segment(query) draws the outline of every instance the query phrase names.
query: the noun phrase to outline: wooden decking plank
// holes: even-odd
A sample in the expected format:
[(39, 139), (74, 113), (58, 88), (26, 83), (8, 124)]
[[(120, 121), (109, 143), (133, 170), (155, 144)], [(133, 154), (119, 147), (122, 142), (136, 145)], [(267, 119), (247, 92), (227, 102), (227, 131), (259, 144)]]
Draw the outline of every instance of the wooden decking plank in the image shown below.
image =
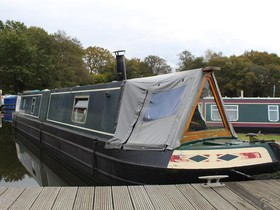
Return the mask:
[(9, 188), (1, 195), (0, 200), (0, 208), (1, 210), (5, 210), (9, 208), (16, 200), (25, 189), (26, 188)]
[(82, 210), (80, 209), (86, 210), (93, 209), (94, 193), (94, 187), (79, 187), (77, 193), (76, 199), (74, 205), (73, 210)]
[(229, 187), (230, 189), (241, 197), (248, 202), (253, 204), (257, 209), (265, 209), (270, 210), (273, 209), (269, 207), (266, 203), (261, 200), (251, 192), (249, 191), (245, 188), (240, 185), (236, 182), (228, 182), (227, 185), (228, 189)]
[(160, 186), (156, 185), (146, 185), (148, 186), (144, 186), (145, 190), (146, 190), (149, 197), (155, 209), (169, 209), (167, 210), (175, 209), (172, 204), (169, 200), (165, 193), (163, 191)]
[(73, 209), (73, 207), (76, 196), (77, 191), (77, 187), (62, 187), (60, 190), (56, 200), (52, 208), (52, 210), (62, 210), (60, 209), (68, 210)]
[(200, 193), (194, 188), (190, 185), (184, 184), (179, 184), (181, 185), (176, 185), (177, 187), (187, 199), (192, 205), (195, 209), (202, 210), (213, 210), (215, 209)]
[(33, 204), (38, 196), (42, 190), (44, 188), (31, 187), (30, 188), (26, 188), (23, 192), (18, 198), (12, 205), (9, 209), (10, 210), (26, 210), (30, 209)]
[(132, 202), (130, 196), (127, 186), (113, 186), (112, 189), (113, 198), (113, 202), (114, 210), (132, 210), (133, 208)]
[(133, 204), (134, 208), (134, 209), (139, 210), (144, 210), (142, 209), (149, 210), (153, 210), (154, 208), (152, 203), (144, 187), (145, 186), (128, 186), (128, 187)]
[(270, 206), (271, 208), (275, 209), (279, 209), (280, 204), (279, 189), (274, 188), (267, 184), (261, 181), (248, 181), (246, 182), (238, 182), (237, 184), (241, 186), (251, 193), (252, 194), (258, 197), (258, 199)]
[(270, 185), (279, 189), (280, 189), (280, 182), (277, 180), (263, 180), (263, 182), (265, 182)]
[(0, 197), (1, 195), (2, 194), (9, 188), (4, 187), (0, 187)]
[(170, 201), (176, 210), (177, 209), (183, 209), (181, 210), (188, 209), (195, 209), (191, 204), (181, 192), (175, 185), (161, 185), (161, 187), (164, 192), (167, 196)]
[(60, 187), (44, 187), (39, 195), (33, 204), (31, 208), (31, 210), (39, 210), (37, 209), (43, 210), (47, 210), (51, 209), (55, 201), (60, 190)]
[(222, 197), (215, 191), (211, 188), (206, 188), (204, 187), (200, 184), (192, 184), (193, 187), (209, 202), (217, 209), (236, 209), (234, 206)]
[(275, 197), (275, 194), (278, 199), (279, 197), (278, 195), (280, 191), (279, 190), (277, 186), (276, 185), (272, 185), (267, 182), (263, 181), (254, 181), (259, 188), (262, 189), (268, 190), (271, 195), (272, 193)]
[(252, 205), (252, 203), (247, 201), (229, 189), (230, 188), (224, 187), (219, 187), (215, 188), (212, 188), (220, 195), (235, 207), (235, 208), (240, 209), (256, 210), (257, 208)]
[(96, 187), (95, 190), (94, 208), (94, 210), (112, 210), (113, 208), (112, 194), (111, 187), (107, 186), (109, 187), (105, 186), (107, 187)]

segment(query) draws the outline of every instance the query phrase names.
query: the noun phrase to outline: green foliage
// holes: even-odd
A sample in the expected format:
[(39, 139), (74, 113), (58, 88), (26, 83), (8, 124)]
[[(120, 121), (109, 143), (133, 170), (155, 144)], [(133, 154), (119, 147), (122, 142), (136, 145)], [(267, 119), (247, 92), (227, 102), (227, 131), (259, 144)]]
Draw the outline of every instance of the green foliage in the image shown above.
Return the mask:
[(184, 51), (178, 55), (179, 57), (179, 65), (178, 69), (175, 70), (177, 71), (182, 71), (194, 69), (204, 67), (206, 64), (203, 57), (196, 57), (190, 52), (186, 50)]
[(86, 67), (91, 74), (96, 74), (108, 72), (113, 67), (111, 66), (115, 66), (115, 59), (111, 52), (110, 51), (103, 48), (94, 46), (95, 47), (88, 47), (85, 51), (84, 59), (86, 66)]
[(159, 56), (150, 55), (150, 56), (145, 57), (143, 62), (145, 67), (146, 67), (147, 71), (148, 73), (148, 71), (155, 75), (157, 75), (169, 73), (173, 70), (172, 69), (163, 58), (157, 57)]
[(1, 81), (5, 86), (9, 87), (13, 86), (14, 93), (24, 86), (24, 81), (32, 78), (33, 74), (29, 69), (31, 64), (30, 60), (31, 61), (34, 55), (35, 51), (34, 47), (32, 46), (28, 38), (27, 33), (27, 28), (20, 23), (16, 22), (7, 21), (7, 23), (1, 27), (0, 34), (0, 55), (1, 77)]
[(50, 36), (47, 32), (40, 28), (34, 27), (27, 28), (23, 23), (11, 21), (4, 23), (1, 20), (0, 25), (0, 88), (3, 89), (4, 93), (15, 93), (30, 89), (36, 89), (55, 88), (93, 83), (93, 80), (86, 70), (83, 60), (84, 50), (78, 41), (67, 36), (65, 32), (59, 32)]
[(145, 71), (148, 70), (144, 68), (143, 63), (140, 59), (136, 58), (131, 58), (133, 59), (127, 59), (125, 60), (127, 76), (128, 79), (136, 78), (150, 75), (152, 75)]
[(216, 66), (221, 67), (221, 71), (215, 73), (222, 95), (232, 97), (240, 96), (241, 91), (242, 89), (247, 97), (266, 97), (271, 96), (280, 97), (280, 58), (275, 54), (270, 54), (266, 52), (260, 52), (254, 51), (246, 52), (242, 55), (238, 56), (233, 55), (229, 57), (223, 56), (221, 52), (217, 53), (210, 50), (206, 50), (205, 57), (197, 57), (197, 58), (188, 51), (183, 51), (179, 56), (180, 61), (178, 70), (181, 71), (206, 66)]

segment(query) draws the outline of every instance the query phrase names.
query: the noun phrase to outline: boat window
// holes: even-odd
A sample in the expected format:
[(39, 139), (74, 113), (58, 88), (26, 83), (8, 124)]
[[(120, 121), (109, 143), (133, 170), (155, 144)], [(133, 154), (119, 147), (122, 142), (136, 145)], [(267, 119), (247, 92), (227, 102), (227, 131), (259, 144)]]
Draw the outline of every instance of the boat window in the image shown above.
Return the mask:
[(238, 105), (225, 105), (226, 111), (226, 113), (228, 117), (229, 121), (238, 121)]
[(23, 110), (23, 112), (26, 106), (26, 98), (23, 98), (22, 101), (21, 105), (20, 110)]
[[(225, 116), (225, 111), (221, 102), (221, 98), (220, 98), (218, 90), (216, 88), (214, 80), (210, 77), (206, 77), (199, 92), (200, 94), (197, 99), (196, 106), (192, 111), (190, 118), (187, 122), (181, 141), (181, 144), (194, 141), (206, 139), (211, 139), (225, 137), (231, 137), (232, 135), (231, 130), (230, 132), (230, 127)], [(220, 121), (215, 121), (211, 120), (211, 108), (213, 109), (212, 118), (221, 119)]]
[[(238, 121), (238, 105), (225, 105), (226, 111), (226, 113), (228, 117), (229, 121)], [(211, 120), (214, 121), (222, 121), (217, 105), (211, 105)]]
[(220, 115), (219, 112), (217, 105), (211, 105), (211, 120), (214, 121), (221, 121), (222, 120)]
[(33, 97), (32, 99), (31, 110), (31, 114), (33, 114), (35, 110), (36, 101), (36, 97)]
[(87, 111), (88, 107), (89, 97), (87, 96), (84, 96), (80, 97), (75, 97), (74, 102), (74, 104), (72, 114), (72, 121), (74, 122), (81, 123), (85, 123), (87, 115)]
[(148, 107), (144, 116), (144, 121), (148, 121), (155, 120), (169, 116), (170, 116), (176, 113), (178, 108), (181, 101), (182, 96), (185, 89), (185, 85), (181, 87), (165, 91), (157, 92), (158, 93), (153, 93)]
[(268, 117), (269, 121), (274, 122), (280, 121), (279, 120), (279, 109), (278, 105), (268, 105)]
[[(224, 127), (220, 113), (210, 85), (209, 80), (206, 80), (205, 84), (199, 99), (198, 105), (196, 108), (189, 126), (188, 131), (188, 132), (193, 131), (198, 131), (212, 129), (217, 129), (224, 128)], [(208, 104), (211, 104), (210, 108), (211, 109), (207, 111), (207, 109), (203, 112), (201, 104), (203, 104), (205, 98), (209, 99), (207, 100)], [(218, 125), (214, 124), (213, 121), (218, 121), (219, 123)], [(206, 113), (210, 113), (210, 117), (208, 114)]]
[(21, 97), (19, 108), (19, 112), (25, 114), (30, 115), (34, 117), (38, 117), (39, 116), (40, 106), (41, 99), (41, 95), (37, 94), (39, 95), (25, 95)]

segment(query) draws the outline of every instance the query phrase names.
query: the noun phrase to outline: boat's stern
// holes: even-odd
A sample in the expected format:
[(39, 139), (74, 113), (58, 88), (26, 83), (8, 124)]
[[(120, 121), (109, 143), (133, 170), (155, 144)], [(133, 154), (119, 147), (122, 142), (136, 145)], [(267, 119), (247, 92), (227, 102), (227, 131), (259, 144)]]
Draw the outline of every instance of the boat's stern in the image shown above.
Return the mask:
[(228, 168), (245, 166), (250, 165), (255, 165), (276, 162), (280, 160), (279, 156), (280, 154), (279, 144), (275, 143), (271, 143), (267, 144), (260, 145), (250, 146), (252, 145), (244, 146), (236, 146), (232, 147), (228, 146), (220, 148), (216, 147), (195, 148), (186, 149), (180, 150), (174, 150), (169, 162), (168, 167), (171, 168), (185, 168), (191, 169), (198, 168), (202, 169), (215, 168)]

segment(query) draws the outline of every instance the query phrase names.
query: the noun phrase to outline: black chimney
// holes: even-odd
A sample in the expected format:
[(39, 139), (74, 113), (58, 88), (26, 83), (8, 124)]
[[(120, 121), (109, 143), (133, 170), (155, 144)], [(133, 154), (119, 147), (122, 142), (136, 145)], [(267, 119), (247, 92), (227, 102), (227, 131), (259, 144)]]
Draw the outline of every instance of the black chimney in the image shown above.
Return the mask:
[(117, 69), (117, 79), (118, 81), (122, 81), (127, 79), (126, 76), (125, 60), (124, 53), (125, 55), (125, 50), (120, 50), (118, 51), (114, 51), (115, 55), (116, 55)]

